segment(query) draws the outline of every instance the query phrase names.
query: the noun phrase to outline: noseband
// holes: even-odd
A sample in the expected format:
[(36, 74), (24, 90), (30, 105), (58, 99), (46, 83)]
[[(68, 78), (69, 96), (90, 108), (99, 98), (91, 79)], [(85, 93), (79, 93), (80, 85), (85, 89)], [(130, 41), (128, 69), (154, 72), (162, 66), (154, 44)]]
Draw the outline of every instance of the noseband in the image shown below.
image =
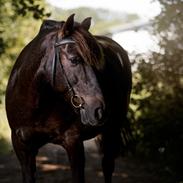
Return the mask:
[(63, 93), (64, 95), (69, 94), (71, 95), (70, 101), (73, 107), (77, 109), (79, 109), (83, 107), (84, 103), (85, 103), (83, 98), (75, 94), (74, 90), (67, 76), (61, 61), (60, 55), (60, 51), (59, 47), (62, 45), (67, 44), (75, 44), (75, 41), (71, 38), (65, 38), (60, 41), (59, 42), (57, 37), (57, 40), (54, 46), (55, 50), (55, 56), (53, 57), (52, 68), (51, 73), (52, 71), (52, 86), (55, 86), (56, 71), (57, 63), (60, 63), (60, 66), (67, 85), (67, 90), (64, 92)]

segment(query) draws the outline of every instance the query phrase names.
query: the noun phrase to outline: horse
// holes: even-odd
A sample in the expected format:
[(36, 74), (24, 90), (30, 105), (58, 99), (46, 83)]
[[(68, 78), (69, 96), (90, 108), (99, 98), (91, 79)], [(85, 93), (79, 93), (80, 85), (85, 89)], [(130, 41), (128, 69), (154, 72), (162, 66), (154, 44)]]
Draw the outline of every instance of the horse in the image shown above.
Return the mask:
[(36, 179), (35, 175), (36, 171), (36, 156), (40, 147), (48, 143), (53, 143), (61, 146), (65, 149), (69, 159), (72, 175), (72, 183), (85, 183), (84, 169), (85, 163), (83, 142), (88, 139), (98, 137), (99, 142), (102, 155), (102, 167), (105, 183), (111, 183), (115, 164), (115, 159), (123, 150), (127, 148), (131, 135), (129, 122), (126, 119), (132, 85), (131, 77), (132, 78), (130, 62), (126, 51), (117, 43), (110, 38), (103, 36), (92, 35), (89, 30), (91, 23), (91, 17), (86, 18), (81, 22), (74, 21), (74, 13), (68, 17), (66, 21), (44, 20), (40, 28), (39, 32), (31, 42), (24, 47), (17, 59), (11, 72), (8, 83), (6, 93), (6, 110), (10, 128), (13, 147), (21, 166), (23, 183), (35, 183)]

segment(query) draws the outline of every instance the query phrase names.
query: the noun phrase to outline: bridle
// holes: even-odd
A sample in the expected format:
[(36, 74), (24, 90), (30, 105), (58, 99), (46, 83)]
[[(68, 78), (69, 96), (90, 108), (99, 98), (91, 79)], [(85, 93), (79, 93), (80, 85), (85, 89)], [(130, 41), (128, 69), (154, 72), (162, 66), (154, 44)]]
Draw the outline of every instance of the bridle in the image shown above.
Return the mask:
[(71, 84), (67, 76), (62, 63), (61, 61), (60, 54), (60, 46), (66, 44), (75, 44), (75, 42), (71, 37), (65, 38), (59, 41), (58, 42), (58, 37), (57, 35), (55, 46), (54, 44), (55, 54), (53, 58), (51, 74), (52, 72), (52, 85), (54, 88), (55, 84), (56, 73), (57, 63), (61, 64), (60, 65), (60, 67), (62, 71), (64, 79), (65, 79), (67, 86), (66, 92), (65, 90), (63, 93), (63, 95), (70, 95), (70, 101), (73, 107), (77, 109), (82, 109), (85, 102), (83, 98), (78, 95), (76, 95), (74, 89)]

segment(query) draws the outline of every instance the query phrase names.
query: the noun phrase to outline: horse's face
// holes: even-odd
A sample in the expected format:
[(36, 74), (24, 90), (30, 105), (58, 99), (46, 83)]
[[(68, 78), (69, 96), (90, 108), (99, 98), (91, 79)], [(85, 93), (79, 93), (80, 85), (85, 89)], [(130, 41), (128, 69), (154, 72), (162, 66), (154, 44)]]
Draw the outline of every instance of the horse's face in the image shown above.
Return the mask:
[[(87, 57), (84, 50), (87, 50), (85, 47), (86, 45), (80, 49), (81, 45), (78, 50), (78, 46), (80, 41), (80, 37), (76, 40), (73, 32), (75, 31), (74, 29), (80, 28), (87, 35), (89, 35), (88, 31), (90, 23), (90, 18), (84, 20), (81, 24), (75, 23), (72, 16), (68, 18), (68, 19), (63, 26), (61, 31), (57, 35), (56, 52), (59, 57), (60, 66), (61, 66), (65, 89), (64, 90), (68, 94), (64, 95), (65, 99), (71, 103), (72, 107), (79, 111), (82, 123), (86, 125), (98, 126), (103, 124), (105, 105), (103, 95), (96, 77), (92, 64), (86, 61), (88, 59), (84, 59)], [(90, 54), (91, 51), (88, 45), (88, 52), (89, 57), (91, 63), (94, 59)], [(97, 62), (99, 62), (96, 55), (95, 60)]]
[[(103, 116), (105, 108), (105, 105), (103, 96), (101, 90), (94, 72), (91, 66), (84, 62), (84, 61), (78, 52), (74, 43), (67, 43), (69, 44), (64, 44), (59, 47), (60, 51), (60, 58), (59, 62), (61, 62), (62, 70), (64, 76), (65, 82), (65, 91), (69, 92), (67, 96), (65, 97), (70, 98), (71, 105), (79, 111), (80, 111), (81, 121), (83, 124), (95, 126), (100, 125), (103, 123)], [(70, 87), (70, 91), (69, 90)]]

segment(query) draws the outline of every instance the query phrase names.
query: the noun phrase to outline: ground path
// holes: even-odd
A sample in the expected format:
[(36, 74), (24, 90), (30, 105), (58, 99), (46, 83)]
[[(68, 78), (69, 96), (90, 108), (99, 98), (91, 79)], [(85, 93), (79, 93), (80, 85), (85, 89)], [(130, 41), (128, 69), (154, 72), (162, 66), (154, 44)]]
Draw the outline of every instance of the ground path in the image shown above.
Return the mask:
[[(61, 147), (49, 144), (41, 148), (37, 158), (38, 176), (37, 174), (38, 179), (38, 183), (71, 183), (71, 174), (70, 169), (65, 151)], [(154, 165), (147, 163), (142, 162), (142, 160), (137, 160), (133, 158), (123, 158), (121, 157), (116, 160), (116, 165), (115, 172), (113, 176), (113, 183), (167, 183), (161, 181), (155, 170)], [(93, 141), (89, 141), (85, 144), (86, 166), (85, 170), (86, 178), (86, 183), (103, 183), (103, 177), (101, 169), (101, 158), (99, 154)], [(0, 183), (21, 183), (21, 178), (20, 167), (18, 162), (14, 153), (12, 153), (5, 155), (0, 155)]]

